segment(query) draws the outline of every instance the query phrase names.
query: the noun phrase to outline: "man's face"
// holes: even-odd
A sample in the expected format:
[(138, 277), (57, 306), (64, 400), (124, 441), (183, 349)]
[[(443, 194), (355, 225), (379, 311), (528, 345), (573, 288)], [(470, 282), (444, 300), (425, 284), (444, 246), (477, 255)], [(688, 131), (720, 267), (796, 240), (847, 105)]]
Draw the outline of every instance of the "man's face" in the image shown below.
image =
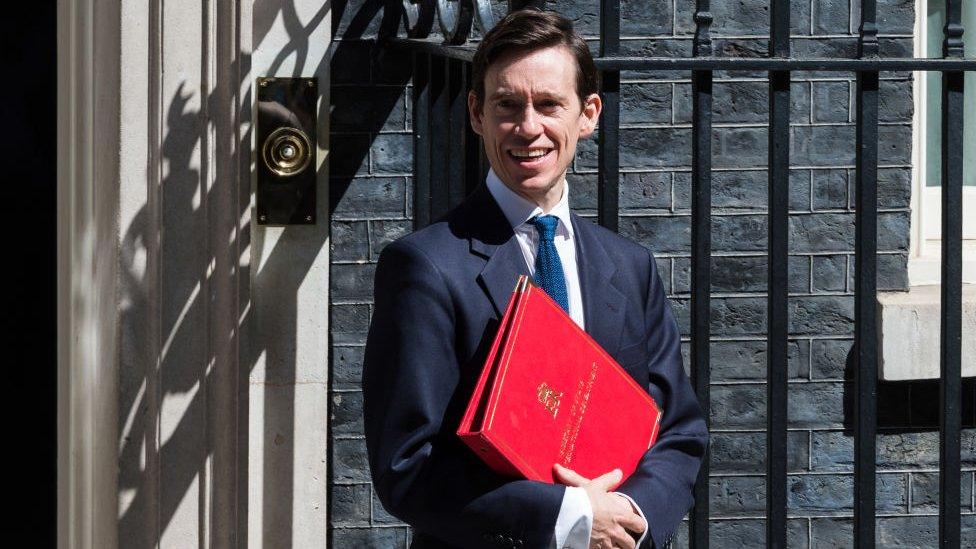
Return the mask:
[(468, 104), (473, 130), (483, 137), (487, 158), (501, 181), (514, 191), (547, 210), (557, 203), (562, 193), (564, 175), (574, 156), (578, 140), (591, 134), (597, 122), (601, 106), (599, 95), (591, 94), (581, 106), (576, 87), (576, 61), (570, 50), (562, 45), (501, 58), (488, 67), (485, 76), (485, 96), (480, 111), (474, 91), (469, 94)]

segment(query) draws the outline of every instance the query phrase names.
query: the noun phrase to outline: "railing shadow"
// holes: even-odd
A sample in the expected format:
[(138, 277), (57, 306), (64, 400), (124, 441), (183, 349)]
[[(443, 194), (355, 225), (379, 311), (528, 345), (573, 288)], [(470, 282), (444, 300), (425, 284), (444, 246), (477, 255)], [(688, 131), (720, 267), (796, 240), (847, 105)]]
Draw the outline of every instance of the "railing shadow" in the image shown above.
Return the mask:
[[(253, 532), (268, 546), (290, 546), (295, 506), (294, 477), (295, 400), (298, 290), (327, 239), (327, 231), (288, 226), (282, 230), (278, 242), (301, 241), (303, 253), (296, 255), (294, 246), (273, 249), (253, 277), (254, 287), (276, 285), (275, 319), (255, 318), (256, 307), (247, 289), (251, 284), (250, 259), (262, 256), (261, 239), (252, 240), (244, 221), (250, 219), (250, 156), (247, 152), (238, 166), (207, 166), (218, 159), (200, 153), (211, 137), (209, 113), (227, 110), (226, 98), (248, 89), (239, 102), (247, 119), (251, 111), (251, 59), (245, 55), (226, 72), (241, 74), (242, 82), (216, 82), (218, 89), (198, 101), (205, 109), (187, 108), (198, 90), (184, 84), (162, 105), (165, 122), (159, 153), (165, 170), (155, 191), (159, 203), (144, 205), (124, 230), (121, 246), (122, 329), (123, 351), (120, 368), (119, 539), (124, 546), (157, 546), (182, 510), (186, 498), (197, 498), (194, 526), (201, 541), (213, 527), (214, 516), (226, 514), (237, 518), (218, 533), (238, 546), (247, 546), (249, 490), (261, 490), (261, 532)], [(254, 44), (260, 44), (280, 16), (290, 37), (267, 71), (277, 73), (285, 59), (295, 53), (299, 60), (291, 74), (324, 74), (329, 59), (320, 59), (310, 71), (305, 66), (310, 36), (329, 14), (329, 2), (307, 23), (302, 23), (293, 4), (259, 0), (254, 3)], [(228, 437), (228, 432), (212, 432), (214, 425), (235, 431), (236, 495), (236, 510), (216, 509), (229, 499), (205, 484), (209, 474), (226, 475), (224, 471), (211, 471), (217, 439)], [(218, 314), (211, 290), (227, 286), (230, 277), (236, 277), (239, 313), (231, 334), (215, 334), (209, 313)], [(266, 385), (261, 422), (250, 422), (249, 379), (259, 357), (274, 367), (274, 382)], [(236, 368), (237, 386), (220, 388), (237, 394), (237, 418), (208, 418), (221, 410), (210, 410), (215, 383), (226, 383), (229, 374), (217, 368)], [(264, 425), (262, 484), (248, 487), (249, 425)], [(232, 237), (208, 248), (208, 236), (215, 232), (210, 220), (214, 215), (235, 220)], [(235, 361), (219, 364), (214, 343), (248, 349)], [(248, 128), (232, 146), (237, 151), (250, 151), (252, 135)], [(236, 211), (214, 212), (226, 204), (227, 185), (231, 185)], [(212, 269), (217, 257), (231, 257), (230, 272)], [(276, 322), (273, 333), (262, 333), (261, 320)], [(148, 331), (153, 314), (158, 320), (158, 333)], [(207, 191), (211, 172), (217, 176)]]
[[(877, 387), (877, 431), (879, 435), (905, 433), (922, 433), (938, 431), (941, 413), (939, 401), (940, 383), (938, 379), (901, 381), (886, 381), (878, 378)], [(844, 431), (846, 436), (853, 436), (855, 394), (853, 381), (855, 368), (857, 368), (853, 346), (847, 355), (844, 372), (844, 392), (843, 396), (844, 416)], [(961, 391), (962, 395), (961, 407), (962, 429), (976, 428), (976, 380), (969, 378), (963, 378)], [(976, 459), (976, 455), (969, 457)]]
[[(330, 144), (329, 212), (337, 212), (356, 178), (371, 177), (370, 153), (378, 134), (383, 130), (392, 112), (402, 108), (403, 95), (412, 76), (412, 60), (409, 55), (380, 47), (378, 43), (383, 37), (395, 34), (401, 22), (402, 3), (394, 0), (367, 0), (361, 3), (339, 0), (333, 3), (333, 40), (330, 46), (330, 79), (332, 83), (330, 113)], [(333, 528), (334, 518), (333, 492), (335, 455), (334, 433), (330, 430), (330, 458), (328, 462), (328, 544), (335, 545)], [(331, 386), (329, 395), (330, 417), (334, 416), (334, 402)], [(334, 372), (336, 367), (336, 353), (330, 352), (330, 370)], [(332, 296), (330, 291), (330, 326), (334, 326)], [(334, 327), (329, 335), (329, 345), (332, 350)]]

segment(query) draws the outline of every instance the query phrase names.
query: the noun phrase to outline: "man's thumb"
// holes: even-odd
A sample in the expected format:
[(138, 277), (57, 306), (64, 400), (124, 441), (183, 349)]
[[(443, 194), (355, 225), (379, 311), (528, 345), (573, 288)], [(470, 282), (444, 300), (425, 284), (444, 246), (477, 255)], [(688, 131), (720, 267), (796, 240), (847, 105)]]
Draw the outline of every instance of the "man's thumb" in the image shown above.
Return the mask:
[(598, 477), (592, 482), (603, 491), (608, 491), (619, 483), (622, 478), (622, 471), (619, 469), (615, 469)]
[(557, 463), (552, 467), (557, 481), (568, 486), (581, 486), (589, 480), (572, 470), (565, 467)]

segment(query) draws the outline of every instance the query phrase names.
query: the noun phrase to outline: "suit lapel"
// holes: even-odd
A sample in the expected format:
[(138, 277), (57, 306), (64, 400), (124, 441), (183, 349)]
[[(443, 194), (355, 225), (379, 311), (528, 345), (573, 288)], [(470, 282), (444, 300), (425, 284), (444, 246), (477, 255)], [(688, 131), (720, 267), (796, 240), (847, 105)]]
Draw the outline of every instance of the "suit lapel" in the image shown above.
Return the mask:
[(478, 276), (479, 285), (493, 305), (498, 318), (502, 317), (509, 301), (517, 279), (520, 274), (529, 275), (529, 270), (512, 228), (499, 207), (490, 194), (486, 185), (482, 183), (469, 198), (468, 210), (464, 215), (471, 224), (469, 228), (470, 249), (472, 253), (479, 255), (486, 259), (486, 263)]
[[(510, 224), (484, 184), (481, 184), (467, 200), (466, 211), (460, 213), (468, 224), (470, 251), (487, 260), (478, 277), (478, 283), (500, 319), (508, 304), (518, 276), (522, 274), (529, 275), (529, 269)], [(595, 233), (596, 227), (571, 214), (576, 239), (577, 255), (586, 330), (609, 354), (618, 351), (625, 313), (626, 297), (614, 287), (612, 280), (617, 268)]]
[(522, 274), (529, 275), (529, 271), (522, 253), (515, 238), (513, 238), (506, 243), (494, 248), (485, 266), (479, 275), (479, 283), (491, 301), (499, 318), (503, 315), (512, 295), (518, 276)]
[(612, 280), (616, 270), (616, 266), (595, 234), (596, 227), (572, 214), (572, 218), (576, 239), (578, 268), (579, 272), (586, 330), (609, 354), (613, 355), (619, 347), (625, 312), (626, 298), (613, 284)]

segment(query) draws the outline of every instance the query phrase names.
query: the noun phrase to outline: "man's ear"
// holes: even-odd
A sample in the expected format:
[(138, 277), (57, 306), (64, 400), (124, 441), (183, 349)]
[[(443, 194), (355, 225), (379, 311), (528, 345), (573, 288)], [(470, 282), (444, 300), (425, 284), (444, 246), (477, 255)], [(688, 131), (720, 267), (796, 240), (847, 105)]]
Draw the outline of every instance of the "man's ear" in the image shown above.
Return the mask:
[(467, 100), (470, 122), (473, 130), (477, 135), (482, 135), (482, 111), (479, 105), (478, 98), (475, 92), (471, 90), (468, 95)]
[(602, 108), (602, 101), (597, 93), (593, 93), (586, 98), (583, 104), (581, 115), (585, 120), (580, 129), (580, 138), (587, 137), (593, 133), (597, 124)]

